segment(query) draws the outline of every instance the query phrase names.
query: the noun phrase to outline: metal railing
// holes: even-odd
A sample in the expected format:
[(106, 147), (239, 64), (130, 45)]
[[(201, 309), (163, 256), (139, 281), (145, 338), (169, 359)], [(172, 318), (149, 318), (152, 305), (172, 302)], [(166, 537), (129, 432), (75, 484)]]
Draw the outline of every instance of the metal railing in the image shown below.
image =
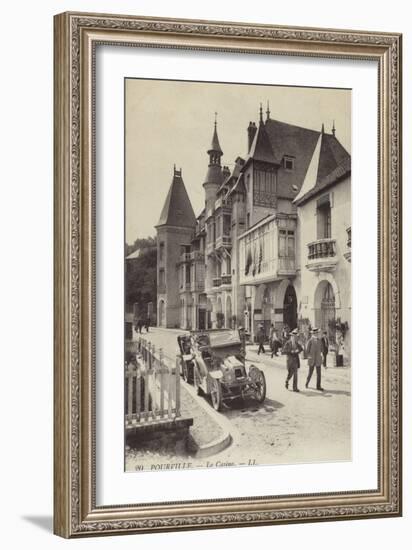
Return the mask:
[(327, 258), (336, 256), (336, 243), (335, 239), (329, 239), (321, 239), (308, 244), (308, 260)]
[(229, 274), (225, 274), (227, 275), (222, 275), (221, 280), (221, 284), (224, 285), (231, 285), (232, 281), (232, 276)]

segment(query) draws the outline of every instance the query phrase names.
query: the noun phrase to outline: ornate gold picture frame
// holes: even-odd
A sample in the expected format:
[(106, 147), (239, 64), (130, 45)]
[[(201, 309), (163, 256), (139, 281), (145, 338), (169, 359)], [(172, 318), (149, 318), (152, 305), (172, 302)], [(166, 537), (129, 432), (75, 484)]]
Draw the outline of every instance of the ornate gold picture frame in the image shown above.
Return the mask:
[[(55, 234), (54, 409), (54, 532), (64, 537), (185, 530), (393, 516), (401, 516), (401, 319), (401, 53), (402, 37), (398, 34), (325, 29), (283, 27), (227, 22), (181, 20), (115, 15), (66, 13), (55, 16), (54, 26), (55, 100), (54, 183)], [(378, 135), (370, 137), (377, 142), (378, 220), (377, 248), (378, 252), (378, 362), (376, 369), (378, 385), (377, 489), (286, 495), (261, 496), (143, 503), (136, 494), (136, 504), (98, 505), (96, 497), (96, 287), (96, 194), (99, 185), (96, 179), (96, 48), (101, 45), (152, 48), (229, 53), (342, 60), (369, 60), (377, 63)]]

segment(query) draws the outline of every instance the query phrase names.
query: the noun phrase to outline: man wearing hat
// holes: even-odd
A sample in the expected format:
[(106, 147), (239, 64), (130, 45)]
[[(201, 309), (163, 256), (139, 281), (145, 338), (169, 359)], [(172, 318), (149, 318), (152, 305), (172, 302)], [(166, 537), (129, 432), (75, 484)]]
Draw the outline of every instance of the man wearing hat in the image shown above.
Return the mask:
[(316, 366), (316, 389), (323, 392), (323, 388), (321, 386), (321, 376), (322, 354), (322, 344), (319, 338), (319, 328), (312, 328), (312, 335), (307, 344), (307, 349), (306, 347), (309, 370), (308, 375), (305, 386), (307, 389), (313, 373)]
[(298, 331), (295, 329), (290, 332), (290, 338), (285, 344), (283, 348), (283, 353), (287, 355), (287, 369), (288, 373), (286, 379), (285, 386), (288, 390), (289, 381), (293, 376), (293, 391), (298, 392), (300, 391), (297, 386), (298, 380), (298, 368), (300, 368), (300, 363), (299, 354), (303, 349), (297, 340)]
[(264, 344), (266, 337), (264, 327), (264, 325), (260, 323), (257, 336), (257, 340), (259, 344), (258, 351), (258, 356), (261, 352), (264, 353), (265, 353)]

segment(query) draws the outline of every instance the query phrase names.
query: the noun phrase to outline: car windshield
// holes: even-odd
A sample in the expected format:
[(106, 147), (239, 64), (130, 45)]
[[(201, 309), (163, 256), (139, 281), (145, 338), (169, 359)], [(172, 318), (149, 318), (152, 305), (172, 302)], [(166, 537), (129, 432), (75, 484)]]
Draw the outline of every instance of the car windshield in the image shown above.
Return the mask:
[(224, 331), (214, 331), (209, 333), (210, 343), (213, 348), (218, 347), (231, 346), (236, 345), (240, 345), (241, 343), (239, 336), (237, 331), (231, 330), (226, 330)]

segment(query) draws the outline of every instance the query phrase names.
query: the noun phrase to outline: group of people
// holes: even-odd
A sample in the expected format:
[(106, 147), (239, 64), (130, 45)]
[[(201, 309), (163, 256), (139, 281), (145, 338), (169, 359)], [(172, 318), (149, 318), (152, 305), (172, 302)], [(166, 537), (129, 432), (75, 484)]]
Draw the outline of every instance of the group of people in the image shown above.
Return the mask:
[[(294, 392), (299, 392), (298, 385), (298, 370), (300, 367), (300, 359), (299, 354), (304, 350), (298, 339), (298, 330), (295, 329), (285, 335), (286, 329), (282, 333), (282, 341), (278, 336), (272, 324), (270, 334), (271, 356), (278, 354), (279, 350), (287, 356), (287, 375), (285, 383), (286, 390), (288, 389), (291, 378)], [(308, 388), (311, 379), (314, 371), (316, 370), (316, 389), (320, 391), (324, 391), (321, 384), (321, 366), (327, 367), (327, 356), (329, 348), (329, 342), (326, 330), (320, 338), (320, 330), (315, 327), (311, 331), (311, 335), (305, 346), (305, 350), (309, 369), (305, 387)], [(258, 354), (265, 353), (264, 342), (266, 337), (263, 325), (260, 325), (258, 335), (258, 344), (259, 342)]]
[(138, 319), (135, 325), (135, 331), (140, 334), (142, 333), (142, 329), (144, 328), (147, 334), (149, 331), (150, 323), (150, 319), (148, 318), (145, 319), (147, 320)]

